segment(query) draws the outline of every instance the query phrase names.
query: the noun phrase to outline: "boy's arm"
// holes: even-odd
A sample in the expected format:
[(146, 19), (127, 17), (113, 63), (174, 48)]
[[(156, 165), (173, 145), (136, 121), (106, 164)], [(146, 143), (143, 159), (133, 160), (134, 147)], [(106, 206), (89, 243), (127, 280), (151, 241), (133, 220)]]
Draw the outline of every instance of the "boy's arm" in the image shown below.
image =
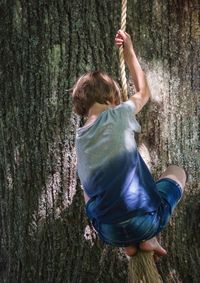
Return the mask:
[(140, 111), (147, 102), (149, 100), (150, 94), (150, 93), (146, 77), (139, 63), (134, 50), (130, 36), (125, 32), (121, 31), (118, 31), (116, 35), (115, 42), (119, 48), (122, 44), (124, 48), (124, 57), (127, 64), (132, 77), (136, 89), (136, 93), (130, 98), (134, 103), (136, 107), (136, 114)]

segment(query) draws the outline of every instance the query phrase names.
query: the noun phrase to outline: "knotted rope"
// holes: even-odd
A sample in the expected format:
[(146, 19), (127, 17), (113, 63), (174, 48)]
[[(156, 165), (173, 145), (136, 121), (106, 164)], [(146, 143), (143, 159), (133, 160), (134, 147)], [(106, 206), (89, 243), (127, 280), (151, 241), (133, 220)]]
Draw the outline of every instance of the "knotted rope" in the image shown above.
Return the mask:
[[(119, 49), (119, 53), (120, 67), (120, 72), (122, 88), (122, 97), (123, 101), (126, 101), (128, 99), (127, 82), (126, 78), (125, 63), (123, 50), (123, 46), (122, 45)], [(127, 4), (127, 0), (122, 0), (121, 18), (121, 30), (125, 32), (126, 28), (126, 20)]]

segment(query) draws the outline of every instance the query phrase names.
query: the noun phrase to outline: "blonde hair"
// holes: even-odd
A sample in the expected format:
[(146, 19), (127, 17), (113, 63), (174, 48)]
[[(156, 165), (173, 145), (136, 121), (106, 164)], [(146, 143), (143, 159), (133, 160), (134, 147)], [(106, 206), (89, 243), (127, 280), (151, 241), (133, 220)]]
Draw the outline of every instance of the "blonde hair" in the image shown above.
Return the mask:
[(73, 88), (72, 96), (72, 100), (74, 108), (74, 110), (78, 115), (83, 116), (87, 116), (89, 110), (94, 103), (97, 102), (101, 104), (107, 104), (108, 102), (112, 103), (116, 105), (120, 104), (121, 100), (121, 96), (120, 89), (116, 81), (114, 81), (111, 77), (104, 73), (99, 71), (94, 71), (85, 74), (78, 79)]

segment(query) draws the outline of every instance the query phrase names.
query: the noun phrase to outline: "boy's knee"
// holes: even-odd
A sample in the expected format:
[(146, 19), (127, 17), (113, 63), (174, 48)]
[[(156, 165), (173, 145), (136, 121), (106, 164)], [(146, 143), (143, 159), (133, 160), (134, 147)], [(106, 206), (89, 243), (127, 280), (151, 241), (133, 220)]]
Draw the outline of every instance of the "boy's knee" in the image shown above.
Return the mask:
[(187, 173), (184, 168), (181, 167), (176, 165), (170, 165), (167, 169), (166, 171), (168, 171), (169, 175), (173, 175), (175, 179), (175, 181), (179, 181), (177, 182), (181, 184), (181, 186), (183, 190), (187, 180)]
[(172, 165), (174, 164), (170, 165), (166, 168), (172, 170), (174, 172), (181, 172), (179, 173), (186, 176), (186, 172), (183, 167), (176, 165)]
[(182, 167), (175, 165), (171, 165), (167, 167), (166, 171), (162, 174), (161, 179), (164, 178), (169, 178), (175, 181), (181, 186), (182, 190), (184, 190), (185, 184), (187, 179), (187, 175), (185, 171)]

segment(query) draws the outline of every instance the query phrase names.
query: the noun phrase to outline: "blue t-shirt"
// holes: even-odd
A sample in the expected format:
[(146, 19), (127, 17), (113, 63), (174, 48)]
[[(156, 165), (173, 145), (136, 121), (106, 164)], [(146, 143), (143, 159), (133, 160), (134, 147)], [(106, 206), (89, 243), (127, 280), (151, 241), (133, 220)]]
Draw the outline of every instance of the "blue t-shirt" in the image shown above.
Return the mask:
[(154, 211), (160, 206), (160, 198), (157, 192), (155, 183), (146, 165), (138, 151), (134, 136), (134, 132), (140, 132), (140, 126), (136, 120), (135, 115), (135, 104), (130, 100), (112, 108), (110, 108), (99, 115), (95, 122), (78, 129), (76, 138), (77, 164), (78, 174), (86, 194), (93, 200), (92, 211), (90, 215), (103, 223), (117, 223), (128, 219), (136, 215), (148, 212)]

